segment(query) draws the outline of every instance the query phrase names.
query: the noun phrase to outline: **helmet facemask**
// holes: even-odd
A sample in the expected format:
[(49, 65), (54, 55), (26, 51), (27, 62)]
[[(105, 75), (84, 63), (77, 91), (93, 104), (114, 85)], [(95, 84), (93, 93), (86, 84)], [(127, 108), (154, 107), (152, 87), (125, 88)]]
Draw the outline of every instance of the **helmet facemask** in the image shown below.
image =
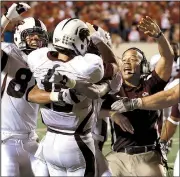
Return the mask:
[[(27, 29), (23, 31), (22, 31), (21, 35), (21, 39), (22, 43), (20, 44), (20, 48), (23, 50), (30, 50), (30, 51), (34, 50), (38, 48), (47, 47), (48, 43), (48, 35), (46, 31), (42, 30), (42, 28), (38, 27), (34, 27), (32, 28)], [(37, 38), (33, 37), (33, 36), (37, 35)], [(34, 42), (34, 43), (32, 42), (33, 40)]]

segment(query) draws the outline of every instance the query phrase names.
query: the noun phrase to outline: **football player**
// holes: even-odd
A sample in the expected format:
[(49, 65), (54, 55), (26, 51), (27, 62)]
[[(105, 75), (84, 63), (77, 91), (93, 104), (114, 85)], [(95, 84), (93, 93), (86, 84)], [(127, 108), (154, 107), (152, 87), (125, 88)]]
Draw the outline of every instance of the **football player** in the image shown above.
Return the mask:
[[(43, 121), (48, 127), (48, 131), (45, 138), (42, 143), (42, 147), (43, 151), (40, 151), (39, 156), (40, 158), (44, 158), (48, 165), (49, 171), (51, 176), (68, 176), (77, 175), (84, 176), (86, 175), (95, 176), (95, 149), (91, 131), (96, 115), (95, 111), (97, 103), (91, 99), (86, 97), (86, 90), (81, 96), (77, 92), (82, 92), (82, 88), (86, 89), (81, 83), (81, 81), (86, 82), (91, 85), (101, 80), (104, 74), (104, 68), (102, 60), (98, 55), (86, 53), (89, 42), (89, 29), (85, 23), (77, 19), (66, 19), (58, 24), (54, 31), (53, 40), (53, 44), (57, 52), (50, 51), (48, 48), (39, 49), (31, 53), (28, 58), (28, 63), (37, 81), (37, 87), (44, 90), (39, 91), (45, 95), (36, 97), (32, 93), (29, 100), (39, 103), (47, 104), (41, 109), (41, 113)], [(102, 53), (102, 57), (111, 60), (115, 60), (111, 50), (103, 43), (100, 45), (101, 41), (99, 33), (91, 35), (91, 38), (98, 48)], [(65, 89), (62, 89), (63, 85), (65, 85)], [(51, 149), (51, 155), (48, 153)], [(66, 88), (70, 86), (70, 90)], [(96, 99), (102, 94), (100, 93)]]
[[(38, 147), (38, 143), (36, 141), (38, 137), (35, 132), (37, 120), (39, 105), (34, 103), (27, 102), (26, 96), (30, 90), (35, 84), (35, 80), (32, 76), (32, 74), (25, 61), (27, 60), (27, 55), (34, 50), (38, 48), (44, 47), (48, 45), (48, 40), (47, 31), (45, 25), (41, 21), (34, 18), (27, 18), (20, 22), (19, 26), (15, 29), (14, 40), (15, 44), (2, 42), (1, 45), (1, 115), (1, 171), (2, 169), (1, 176), (33, 176), (32, 167), (34, 170), (35, 159), (34, 155)], [(14, 3), (2, 17), (1, 20), (1, 30), (4, 31), (9, 22), (12, 22), (16, 20), (20, 20), (21, 14), (29, 9), (31, 7), (25, 3)]]

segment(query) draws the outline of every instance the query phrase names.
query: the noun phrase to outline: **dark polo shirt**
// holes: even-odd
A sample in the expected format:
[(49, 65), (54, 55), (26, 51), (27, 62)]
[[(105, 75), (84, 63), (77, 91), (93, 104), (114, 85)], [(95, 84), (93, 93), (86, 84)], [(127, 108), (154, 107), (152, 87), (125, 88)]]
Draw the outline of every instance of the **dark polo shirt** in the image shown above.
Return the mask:
[[(160, 115), (160, 111), (137, 110), (136, 110), (128, 112), (122, 114), (127, 117), (131, 123), (134, 129), (134, 134), (131, 134), (127, 132), (122, 131), (122, 130), (116, 123), (112, 122), (111, 121), (112, 133), (113, 149), (116, 151), (120, 150), (119, 149), (131, 146), (141, 146), (153, 144), (157, 138), (158, 134), (157, 133), (157, 121)], [(163, 81), (156, 73), (154, 70), (151, 75), (150, 75), (146, 78), (141, 80), (141, 84), (137, 87), (136, 88), (123, 84), (120, 93), (117, 95), (112, 95), (114, 96), (108, 95), (107, 97), (103, 104), (102, 108), (107, 109), (109, 109), (111, 105), (114, 101), (118, 99), (119, 96), (125, 96), (129, 98), (136, 98), (151, 95), (163, 90), (167, 83), (167, 82)]]

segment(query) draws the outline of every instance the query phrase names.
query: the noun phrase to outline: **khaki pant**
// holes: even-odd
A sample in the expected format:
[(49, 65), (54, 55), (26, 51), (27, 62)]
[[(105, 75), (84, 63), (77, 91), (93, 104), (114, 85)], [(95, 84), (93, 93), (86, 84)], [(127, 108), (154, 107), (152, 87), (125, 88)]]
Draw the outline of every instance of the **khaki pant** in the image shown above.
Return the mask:
[(149, 151), (149, 152), (131, 155), (125, 153), (117, 152), (112, 152), (109, 154), (108, 154), (106, 158), (107, 158), (109, 165), (110, 170), (111, 168), (112, 176), (120, 177), (121, 176), (159, 176), (157, 177), (165, 176), (165, 170), (161, 163), (161, 158), (158, 152), (154, 151)]

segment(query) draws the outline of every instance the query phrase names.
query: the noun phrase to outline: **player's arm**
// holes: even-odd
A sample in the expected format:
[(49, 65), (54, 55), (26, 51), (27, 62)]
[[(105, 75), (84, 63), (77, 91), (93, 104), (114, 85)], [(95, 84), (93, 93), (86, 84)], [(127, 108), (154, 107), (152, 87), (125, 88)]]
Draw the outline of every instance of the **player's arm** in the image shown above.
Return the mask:
[(15, 20), (20, 20), (20, 16), (21, 16), (23, 12), (28, 11), (26, 10), (30, 9), (30, 6), (28, 4), (24, 3), (20, 2), (22, 3), (13, 3), (6, 13), (1, 17), (1, 36), (2, 36), (6, 28), (10, 21), (11, 22)]
[(45, 90), (39, 89), (37, 85), (35, 85), (28, 94), (27, 97), (29, 102), (31, 102), (41, 104), (45, 104), (50, 103), (52, 102), (50, 98), (50, 93), (52, 92), (46, 92)]
[[(113, 77), (112, 80), (102, 81), (97, 84), (93, 84), (85, 81), (80, 81), (71, 79), (66, 76), (61, 76), (59, 72), (57, 77), (57, 74), (55, 77), (56, 83), (61, 83), (67, 87), (72, 89), (76, 90), (77, 93), (81, 95), (85, 96), (91, 99), (97, 99), (102, 97), (108, 93), (110, 91), (117, 92), (119, 88), (121, 85), (121, 75), (116, 75), (116, 77)], [(97, 76), (95, 80), (99, 77)], [(93, 78), (92, 81), (94, 80)]]
[(170, 116), (168, 121), (167, 119), (163, 125), (162, 131), (160, 139), (165, 141), (168, 142), (173, 136), (176, 130), (177, 126), (178, 125), (179, 125), (180, 118), (175, 117), (171, 116), (171, 118)]
[(98, 49), (98, 50), (100, 53), (104, 63), (108, 63), (111, 64), (111, 67), (113, 71), (113, 75), (117, 73), (118, 69), (118, 65), (120, 64), (112, 50), (104, 41), (99, 31), (96, 31), (93, 26), (93, 25), (89, 24), (91, 23), (86, 23), (89, 29), (91, 36), (90, 36), (93, 43)]
[(161, 79), (165, 81), (168, 81), (171, 75), (173, 61), (174, 59), (174, 55), (173, 50), (169, 42), (161, 31), (159, 27), (150, 17), (147, 16), (141, 20), (139, 24), (139, 29), (150, 36), (156, 38), (158, 45), (159, 52), (161, 56), (161, 57), (156, 66), (155, 69), (156, 72)]
[(31, 102), (41, 104), (45, 104), (53, 102), (61, 102), (65, 103), (72, 104), (72, 105), (78, 103), (84, 99), (84, 98), (80, 96), (78, 97), (75, 90), (73, 89), (63, 89), (58, 92), (48, 92), (42, 89), (38, 88), (38, 87), (36, 84), (29, 92), (27, 96), (28, 101)]
[(176, 104), (180, 101), (180, 88), (179, 90), (180, 85), (179, 84), (177, 85), (171, 89), (166, 91), (162, 91), (154, 95), (142, 98), (142, 104), (140, 104), (139, 109), (154, 110), (156, 110), (166, 108), (172, 106)]
[(107, 82), (103, 82), (99, 84), (93, 84), (84, 82), (76, 81), (76, 84), (74, 88), (77, 92), (85, 96), (86, 96), (91, 99), (97, 99), (102, 97), (110, 91), (111, 89), (108, 83)]
[[(64, 102), (70, 104), (76, 104), (83, 100), (86, 96), (87, 97), (91, 99), (97, 99), (103, 96), (110, 90), (108, 85), (107, 83), (103, 83), (100, 85), (90, 84), (86, 84), (82, 85), (82, 83), (78, 83), (75, 88), (71, 89), (63, 89), (58, 92), (48, 92), (44, 90), (40, 89), (39, 89), (37, 85), (29, 92), (27, 97), (28, 99), (28, 101), (40, 104), (45, 104), (53, 102)], [(78, 94), (78, 90), (82, 93), (80, 94), (82, 95)]]
[(113, 103), (111, 107), (113, 109), (111, 110), (117, 111), (122, 113), (123, 112), (131, 111), (135, 109), (153, 110), (157, 110), (169, 107), (179, 103), (180, 99), (180, 94), (179, 96), (180, 90), (179, 88), (180, 86), (179, 84), (177, 85), (171, 89), (166, 91), (162, 91), (155, 94), (151, 96), (149, 96), (142, 98), (128, 99), (130, 98), (122, 98), (119, 100)]
[[(13, 3), (6, 13), (1, 17), (1, 38), (3, 35), (5, 30), (9, 23), (14, 21), (20, 19), (20, 16), (21, 14), (31, 8), (30, 7), (28, 4), (24, 3)], [(6, 58), (7, 56), (7, 55), (2, 49), (1, 51), (1, 59)]]
[(173, 136), (175, 132), (178, 125), (179, 125), (180, 119), (180, 110), (178, 108), (178, 104), (177, 104), (173, 106), (171, 112), (171, 116), (169, 117), (168, 118), (163, 125), (161, 136), (160, 138), (162, 142), (163, 142), (167, 143)]

